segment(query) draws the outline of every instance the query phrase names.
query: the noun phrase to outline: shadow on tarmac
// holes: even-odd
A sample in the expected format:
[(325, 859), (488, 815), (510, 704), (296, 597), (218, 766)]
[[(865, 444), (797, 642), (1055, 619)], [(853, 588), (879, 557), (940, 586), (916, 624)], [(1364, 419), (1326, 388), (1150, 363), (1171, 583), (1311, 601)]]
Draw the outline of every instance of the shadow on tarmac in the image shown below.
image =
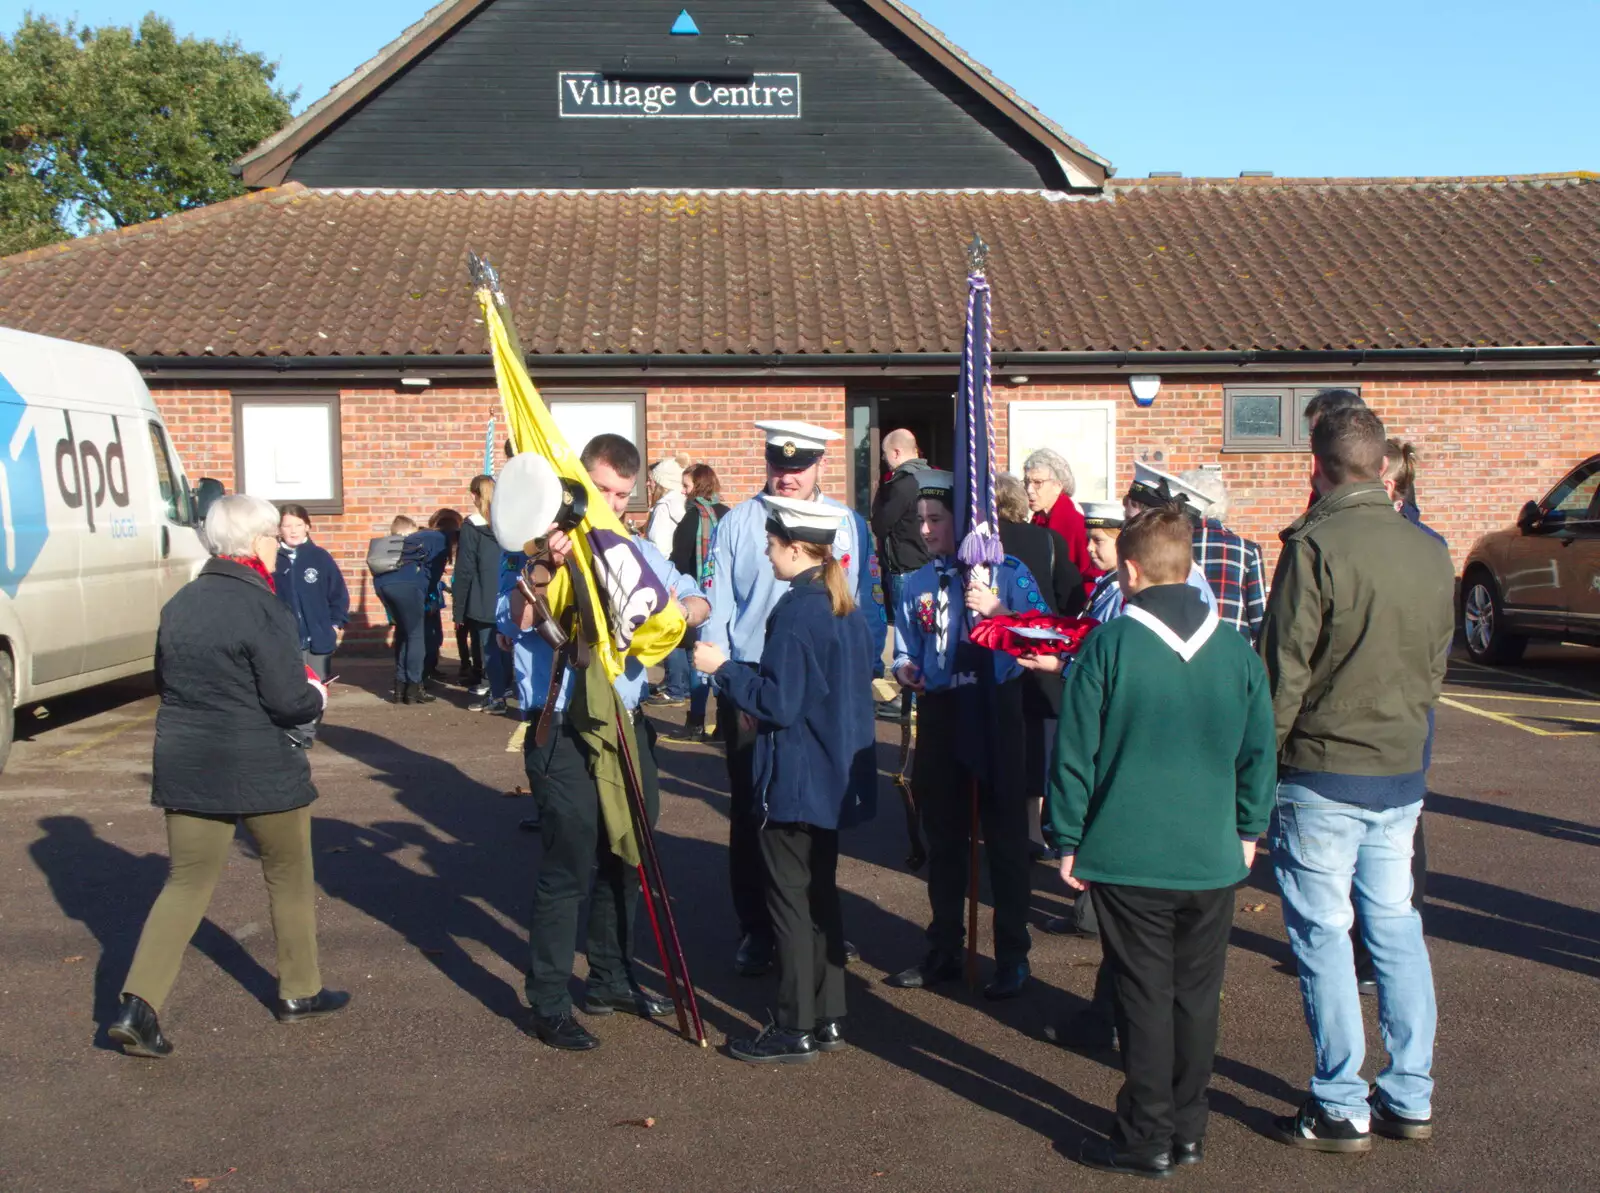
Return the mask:
[(1558, 818), (1505, 806), (1431, 791), (1427, 794), (1425, 808), (1430, 812), (1499, 827), (1517, 830), (1564, 841), (1600, 846), (1600, 826)]
[[(30, 856), (46, 878), (56, 901), (67, 917), (83, 922), (96, 939), (100, 952), (95, 972), (93, 1003), (97, 1048), (121, 1050), (105, 1036), (104, 1027), (118, 1012), (122, 983), (129, 969), (143, 922), (167, 878), (168, 860), (159, 854), (137, 855), (99, 838), (90, 823), (77, 816), (50, 816), (37, 821), (46, 835), (29, 846)], [(277, 980), (231, 935), (205, 917), (191, 943), (261, 1003), (271, 1008), (277, 992)]]

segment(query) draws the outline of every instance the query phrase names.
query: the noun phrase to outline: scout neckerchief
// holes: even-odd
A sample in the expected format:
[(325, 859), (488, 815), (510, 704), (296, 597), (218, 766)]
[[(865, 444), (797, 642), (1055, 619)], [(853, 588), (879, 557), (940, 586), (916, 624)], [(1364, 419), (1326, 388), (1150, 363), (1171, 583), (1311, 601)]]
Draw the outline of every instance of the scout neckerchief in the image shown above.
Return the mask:
[(712, 533), (718, 523), (718, 519), (714, 506), (721, 498), (715, 494), (709, 499), (696, 496), (692, 499), (699, 512), (696, 528), (696, 582), (702, 584), (709, 578), (710, 567), (709, 560), (709, 552)]

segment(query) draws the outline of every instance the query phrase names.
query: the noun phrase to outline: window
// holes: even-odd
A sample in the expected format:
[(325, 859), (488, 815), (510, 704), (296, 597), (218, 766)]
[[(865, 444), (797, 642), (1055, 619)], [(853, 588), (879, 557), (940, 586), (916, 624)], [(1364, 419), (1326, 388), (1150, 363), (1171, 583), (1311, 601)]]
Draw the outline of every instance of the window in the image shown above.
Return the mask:
[(152, 422), (148, 426), (154, 460), (159, 499), (163, 503), (168, 521), (180, 525), (193, 525), (195, 520), (191, 504), (191, 497), (186, 483), (175, 466), (168, 448), (164, 431), (160, 424)]
[[(581, 454), (586, 444), (596, 435), (610, 433), (622, 436), (640, 448), (642, 462), (641, 473), (630, 498), (629, 511), (642, 511), (648, 509), (646, 475), (653, 461), (645, 457), (645, 394), (638, 391), (590, 390), (547, 391), (542, 393), (554, 420), (574, 452)], [(666, 446), (672, 448), (673, 431), (668, 430)]]
[(1314, 396), (1331, 389), (1349, 389), (1359, 394), (1358, 386), (1239, 386), (1224, 388), (1223, 451), (1243, 452), (1310, 451), (1310, 432), (1304, 409)]
[(1549, 528), (1564, 523), (1590, 520), (1591, 508), (1600, 489), (1600, 465), (1590, 465), (1576, 470), (1551, 492), (1545, 502), (1546, 513), (1544, 523)]
[(276, 502), (293, 501), (304, 505), (312, 514), (339, 514), (343, 513), (341, 444), (338, 396), (331, 395), (275, 393), (270, 395), (235, 394), (234, 401), (235, 458), (237, 470), (236, 491)]

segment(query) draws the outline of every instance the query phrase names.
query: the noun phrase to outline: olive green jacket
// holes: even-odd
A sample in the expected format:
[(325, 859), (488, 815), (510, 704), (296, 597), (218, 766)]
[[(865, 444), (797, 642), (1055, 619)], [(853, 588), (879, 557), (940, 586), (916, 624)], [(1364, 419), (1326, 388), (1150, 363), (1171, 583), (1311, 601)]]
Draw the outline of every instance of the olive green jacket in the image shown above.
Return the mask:
[(1332, 491), (1280, 535), (1283, 544), (1259, 641), (1259, 651), (1268, 671), (1281, 768), (1362, 776), (1404, 775), (1421, 770), (1429, 710), (1440, 695), (1454, 630), (1454, 572), (1447, 548), (1397, 513), (1380, 482), (1351, 482)]

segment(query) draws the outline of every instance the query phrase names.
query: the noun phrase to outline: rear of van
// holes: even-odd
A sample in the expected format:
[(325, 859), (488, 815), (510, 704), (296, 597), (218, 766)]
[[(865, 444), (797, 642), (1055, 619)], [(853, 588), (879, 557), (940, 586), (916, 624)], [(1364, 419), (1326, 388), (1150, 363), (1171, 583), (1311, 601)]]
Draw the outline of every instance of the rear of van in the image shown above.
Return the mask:
[(10, 748), (15, 708), (151, 669), (160, 610), (170, 596), (195, 576), (208, 555), (198, 534), (192, 493), (148, 390), (133, 364), (116, 352), (0, 328), (0, 699), (0, 768)]

